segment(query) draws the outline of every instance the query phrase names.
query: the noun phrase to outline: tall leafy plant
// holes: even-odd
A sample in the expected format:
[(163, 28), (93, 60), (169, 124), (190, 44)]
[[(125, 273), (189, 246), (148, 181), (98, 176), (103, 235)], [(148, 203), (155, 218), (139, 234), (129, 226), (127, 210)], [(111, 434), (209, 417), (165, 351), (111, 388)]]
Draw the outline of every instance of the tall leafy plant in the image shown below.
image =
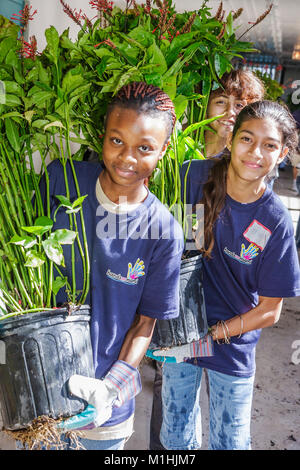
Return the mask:
[[(44, 111), (42, 102), (50, 109), (49, 102), (59, 90), (63, 90), (63, 78), (54, 72), (57, 65), (56, 46), (58, 42), (50, 29), (47, 33), (48, 47), (48, 54), (53, 60), (53, 69), (45, 71), (42, 61), (20, 59), (20, 42), (17, 28), (2, 19), (7, 32), (0, 40), (0, 77), (2, 86), (5, 91), (0, 108), (0, 180), (1, 184), (0, 203), (0, 286), (5, 307), (2, 311), (2, 319), (16, 314), (40, 311), (55, 306), (55, 296), (61, 287), (66, 286), (69, 296), (69, 309), (77, 302), (82, 303), (86, 297), (89, 287), (89, 264), (87, 246), (85, 238), (82, 243), (78, 236), (76, 214), (79, 209), (82, 226), (84, 222), (81, 210), (83, 199), (78, 192), (78, 199), (71, 203), (68, 198), (68, 181), (66, 175), (66, 165), (68, 160), (73, 168), (69, 141), (70, 118), (68, 114), (69, 106), (65, 106), (63, 115), (59, 121), (49, 123), (43, 127), (43, 133), (35, 131), (41, 124), (39, 119)], [(35, 150), (39, 150), (46, 187), (49, 188), (49, 179), (45, 162), (46, 155), (53, 145), (55, 135), (59, 137), (59, 150), (57, 154), (64, 168), (67, 197), (61, 196), (61, 205), (66, 208), (70, 219), (70, 229), (52, 231), (53, 221), (50, 216), (49, 192), (46, 204), (42, 202), (39, 184), (41, 174), (36, 174), (33, 156)], [(69, 280), (60, 271), (64, 266), (63, 245), (68, 244), (72, 245), (72, 256), (74, 260), (74, 246), (77, 242), (82, 259), (84, 275), (84, 286), (79, 297), (74, 280), (69, 285)], [(55, 74), (53, 81), (54, 87), (50, 89), (51, 72)]]
[[(101, 158), (105, 114), (108, 103), (122, 86), (132, 81), (143, 81), (158, 86), (168, 93), (175, 105), (178, 123), (166, 156), (160, 163), (149, 182), (150, 188), (172, 211), (176, 206), (182, 209), (179, 173), (182, 163), (192, 158), (204, 158), (203, 133), (209, 122), (205, 119), (209, 93), (218, 86), (220, 77), (231, 68), (232, 58), (253, 50), (252, 44), (238, 40), (235, 34), (234, 22), (241, 13), (241, 9), (226, 16), (221, 4), (216, 15), (212, 16), (206, 0), (196, 12), (177, 13), (171, 0), (157, 1), (139, 5), (133, 0), (127, 1), (125, 9), (114, 7), (112, 1), (98, 0), (89, 2), (97, 14), (96, 18), (90, 20), (85, 13), (79, 12), (60, 0), (63, 10), (80, 28), (76, 41), (70, 40), (68, 28), (60, 36), (53, 25), (45, 31), (47, 46), (40, 53), (34, 36), (24, 39), (24, 30), (37, 13), (28, 6), (18, 15), (21, 28), (2, 18), (0, 34), (0, 79), (5, 91), (5, 100), (0, 100), (0, 284), (7, 311), (5, 316), (32, 311), (38, 311), (55, 306), (55, 296), (61, 287), (66, 286), (70, 305), (84, 302), (89, 289), (89, 266), (88, 249), (83, 229), (83, 240), (79, 239), (77, 228), (78, 219), (84, 228), (82, 205), (85, 195), (80, 195), (77, 184), (77, 200), (70, 202), (66, 167), (69, 163), (76, 184), (73, 160), (81, 160), (87, 148), (95, 150)], [(43, 204), (39, 188), (40, 180), (44, 172), (45, 186), (50, 188), (45, 158), (49, 155), (61, 161), (65, 177), (66, 195), (56, 195), (69, 216), (69, 230), (57, 230), (53, 233), (49, 199)], [(72, 245), (73, 260), (76, 243), (82, 259), (84, 282), (82, 292), (78, 293), (73, 269), (72, 280), (65, 279), (62, 269), (64, 265), (63, 244)], [(39, 154), (42, 169), (39, 173), (35, 171), (34, 152)], [(71, 147), (75, 142), (79, 149), (72, 155)]]

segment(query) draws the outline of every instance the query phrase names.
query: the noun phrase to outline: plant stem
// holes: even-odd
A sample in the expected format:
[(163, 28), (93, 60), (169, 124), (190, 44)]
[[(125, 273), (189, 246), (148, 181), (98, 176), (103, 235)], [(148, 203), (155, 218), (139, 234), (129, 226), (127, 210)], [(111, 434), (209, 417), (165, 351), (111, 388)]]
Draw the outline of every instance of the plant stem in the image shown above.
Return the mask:
[[(84, 254), (82, 249), (80, 240), (79, 235), (77, 237), (78, 245), (82, 260), (83, 266), (83, 272), (84, 276), (83, 285), (83, 289), (81, 297), (78, 303), (83, 303), (89, 291), (90, 279), (90, 265), (88, 247), (86, 235), (85, 225), (82, 207), (80, 209), (80, 219), (81, 223), (83, 240), (84, 248)], [(69, 126), (69, 120), (67, 115), (66, 124), (67, 122), (66, 134), (66, 138), (67, 148), (69, 159), (70, 164), (78, 197), (80, 197), (80, 190), (77, 177), (72, 158), (69, 137), (70, 133)], [(74, 214), (74, 218), (76, 229), (77, 234), (79, 233), (77, 226), (76, 214)]]

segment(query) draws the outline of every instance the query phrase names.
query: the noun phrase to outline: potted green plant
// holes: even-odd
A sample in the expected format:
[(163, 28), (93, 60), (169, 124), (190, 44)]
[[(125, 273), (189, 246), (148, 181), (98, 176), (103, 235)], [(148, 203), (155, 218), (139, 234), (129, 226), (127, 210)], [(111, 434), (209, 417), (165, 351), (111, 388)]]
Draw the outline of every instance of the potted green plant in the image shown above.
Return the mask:
[[(32, 86), (35, 79), (32, 72), (35, 65), (47, 81), (50, 75), (42, 68), (42, 62), (20, 58), (20, 42), (24, 46), (24, 38), (18, 39), (18, 28), (1, 18), (4, 33), (0, 39), (1, 82), (5, 92), (0, 108), (0, 179), (1, 183), (0, 206), (0, 283), (2, 302), (0, 321), (0, 336), (2, 356), (0, 363), (0, 394), (4, 428), (13, 430), (26, 427), (39, 415), (48, 415), (54, 418), (72, 416), (85, 408), (83, 401), (69, 398), (66, 388), (66, 382), (73, 373), (86, 373), (93, 376), (93, 365), (89, 331), (90, 308), (84, 305), (89, 283), (89, 265), (88, 252), (85, 240), (79, 240), (76, 229), (76, 212), (80, 213), (84, 197), (79, 196), (72, 204), (65, 196), (60, 202), (69, 213), (71, 228), (53, 231), (48, 200), (42, 201), (39, 183), (42, 174), (36, 173), (33, 156), (34, 150), (39, 150), (46, 187), (49, 183), (45, 159), (56, 126), (61, 142), (61, 150), (58, 156), (65, 169), (67, 159), (62, 143), (64, 135), (68, 153), (68, 115), (59, 123), (49, 127), (48, 135), (39, 136), (35, 131), (33, 117), (42, 113), (39, 94), (32, 94)], [(63, 247), (66, 243), (71, 245), (73, 252), (77, 243), (81, 256), (84, 282), (79, 296), (77, 291), (78, 287), (61, 273), (64, 262)], [(70, 298), (66, 307), (56, 308), (55, 296), (64, 285)], [(85, 222), (80, 214), (81, 224)], [(54, 52), (51, 48), (49, 54)]]
[[(90, 1), (97, 12), (97, 19), (92, 21), (83, 13), (71, 8), (66, 2), (60, 0), (63, 9), (80, 27), (77, 40), (71, 41), (68, 28), (61, 34), (52, 26), (45, 31), (47, 47), (40, 53), (35, 38), (24, 39), (23, 30), (34, 14), (29, 7), (18, 15), (21, 20), (21, 36), (18, 27), (3, 19), (0, 37), (0, 79), (6, 90), (4, 103), (0, 103), (0, 176), (2, 191), (0, 195), (0, 273), (2, 296), (5, 306), (0, 319), (0, 340), (5, 341), (5, 323), (16, 320), (22, 333), (27, 318), (32, 318), (32, 328), (37, 330), (39, 312), (46, 311), (49, 318), (53, 318), (57, 312), (55, 298), (59, 289), (67, 289), (69, 301), (63, 314), (64, 322), (73, 320), (80, 311), (74, 312), (85, 300), (89, 290), (89, 260), (86, 242), (77, 236), (76, 223), (85, 224), (81, 210), (85, 195), (79, 194), (75, 202), (68, 199), (68, 179), (66, 179), (66, 196), (57, 195), (70, 217), (69, 231), (52, 231), (48, 198), (42, 200), (39, 186), (42, 174), (46, 189), (49, 183), (47, 174), (46, 157), (59, 158), (64, 168), (69, 165), (76, 180), (71, 161), (82, 158), (88, 147), (101, 155), (106, 107), (112, 96), (125, 84), (137, 80), (160, 86), (174, 101), (178, 122), (169, 150), (149, 182), (150, 189), (173, 211), (179, 213), (184, 226), (186, 220), (182, 198), (179, 171), (183, 162), (192, 158), (204, 158), (203, 133), (209, 122), (205, 118), (209, 94), (224, 72), (230, 71), (232, 58), (253, 50), (252, 44), (236, 39), (233, 23), (240, 15), (241, 9), (226, 16), (221, 7), (213, 18), (206, 0), (196, 12), (177, 13), (171, 0), (157, 1), (139, 5), (134, 1), (127, 1), (124, 11), (107, 1)], [(78, 287), (63, 275), (63, 246), (68, 243), (74, 251), (76, 243), (82, 261), (84, 285)], [(1, 378), (1, 396), (7, 408), (18, 400), (18, 384), (11, 395), (3, 386)], [(15, 367), (12, 361), (9, 366), (10, 349), (6, 346), (6, 364), (0, 364), (0, 373), (7, 374)], [(29, 357), (34, 357), (34, 351), (42, 358), (41, 348), (34, 338), (29, 345)], [(69, 349), (61, 354), (72, 365), (76, 354)], [(36, 150), (39, 155), (42, 171), (36, 172), (33, 155)], [(49, 403), (49, 381), (44, 381), (45, 395)], [(33, 376), (38, 367), (38, 361), (32, 361), (31, 370)], [(74, 155), (71, 150), (71, 142), (80, 146)], [(30, 393), (31, 374), (24, 379)], [(34, 417), (42, 412), (38, 407), (32, 406)], [(50, 406), (46, 405), (45, 413), (55, 415)], [(7, 427), (21, 427), (18, 419)], [(66, 374), (61, 374), (63, 385), (67, 379)], [(187, 122), (187, 128), (183, 130), (182, 122)], [(52, 403), (59, 399), (54, 393)], [(78, 412), (73, 407), (70, 413)]]
[[(97, 135), (103, 135), (106, 104), (109, 97), (130, 81), (142, 80), (160, 87), (169, 94), (174, 103), (178, 122), (169, 150), (158, 166), (149, 182), (150, 189), (169, 209), (181, 221), (185, 234), (190, 227), (181, 190), (180, 169), (184, 161), (193, 158), (204, 158), (203, 134), (210, 121), (205, 118), (210, 91), (219, 85), (219, 78), (232, 68), (231, 61), (234, 56), (253, 49), (251, 44), (239, 41), (235, 38), (233, 23), (242, 13), (242, 9), (228, 14), (226, 18), (221, 4), (216, 14), (213, 18), (205, 0), (199, 10), (180, 14), (175, 11), (172, 1), (168, 0), (151, 2), (141, 5), (134, 1), (127, 1), (125, 10), (113, 8), (112, 2), (94, 1), (89, 3), (98, 11), (100, 18), (93, 24), (86, 15), (72, 9), (65, 1), (59, 0), (66, 14), (81, 27), (76, 46), (65, 34), (62, 46), (70, 50), (69, 61), (84, 61), (86, 70), (96, 70), (91, 87), (92, 100), (89, 104), (89, 111), (79, 113), (93, 118), (90, 122), (83, 123), (82, 130), (86, 140), (97, 153), (101, 156), (101, 141), (97, 140)], [(181, 312), (178, 320), (157, 323), (151, 345), (166, 346), (198, 339), (207, 333), (207, 326), (204, 304), (198, 305), (197, 292), (202, 289), (201, 256), (197, 253), (196, 259), (183, 260), (181, 278)], [(189, 126), (182, 131), (182, 124), (185, 120)], [(85, 52), (84, 56), (77, 48), (82, 45)], [(98, 124), (95, 130), (92, 122)]]

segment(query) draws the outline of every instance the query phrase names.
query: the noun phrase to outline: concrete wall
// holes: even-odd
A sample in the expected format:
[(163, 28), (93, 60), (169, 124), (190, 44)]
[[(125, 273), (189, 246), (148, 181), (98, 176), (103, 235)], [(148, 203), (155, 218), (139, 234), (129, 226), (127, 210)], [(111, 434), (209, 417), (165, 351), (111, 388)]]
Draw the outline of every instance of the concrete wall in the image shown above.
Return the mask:
[[(38, 43), (38, 50), (40, 51), (44, 49), (46, 45), (44, 31), (52, 25), (55, 26), (60, 35), (66, 28), (70, 27), (70, 38), (75, 39), (79, 30), (79, 26), (76, 25), (73, 20), (66, 15), (63, 11), (63, 8), (59, 0), (30, 0), (30, 5), (31, 3), (33, 12), (36, 8), (38, 13), (34, 16), (34, 20), (29, 22), (28, 35), (29, 36), (35, 35)], [(97, 14), (96, 10), (91, 8), (89, 4), (89, 0), (65, 0), (65, 3), (71, 6), (72, 9), (76, 8), (78, 13), (81, 9), (89, 18), (93, 18)]]

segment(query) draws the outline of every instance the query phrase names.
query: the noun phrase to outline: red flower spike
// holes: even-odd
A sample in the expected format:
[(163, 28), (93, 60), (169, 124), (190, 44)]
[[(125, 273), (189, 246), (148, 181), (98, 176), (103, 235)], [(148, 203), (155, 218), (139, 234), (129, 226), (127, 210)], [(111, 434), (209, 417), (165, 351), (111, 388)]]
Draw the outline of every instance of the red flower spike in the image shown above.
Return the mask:
[(91, 8), (96, 9), (99, 11), (110, 12), (113, 8), (113, 1), (101, 0), (92, 0), (88, 3), (91, 5)]
[(21, 52), (23, 57), (28, 58), (35, 60), (36, 57), (38, 53), (37, 50), (37, 42), (35, 36), (31, 36), (33, 37), (30, 37), (30, 42), (26, 42), (22, 36), (22, 38), (21, 43), (22, 41), (22, 47)]
[(76, 10), (76, 7), (74, 10), (66, 3), (62, 0), (60, 0), (61, 5), (63, 6), (63, 10), (75, 23), (81, 27), (82, 26), (80, 20), (82, 16), (81, 15), (82, 10), (81, 9), (78, 13)]
[(102, 44), (105, 44), (113, 48), (114, 49), (116, 49), (116, 47), (114, 43), (108, 39), (106, 40), (105, 40), (93, 46), (95, 47), (95, 48)]
[(22, 24), (22, 28), (24, 29), (27, 27), (28, 23), (34, 19), (34, 15), (37, 13), (37, 9), (31, 13), (32, 6), (25, 5), (24, 9), (19, 11), (18, 15), (14, 13), (11, 18), (11, 20), (18, 21)]

